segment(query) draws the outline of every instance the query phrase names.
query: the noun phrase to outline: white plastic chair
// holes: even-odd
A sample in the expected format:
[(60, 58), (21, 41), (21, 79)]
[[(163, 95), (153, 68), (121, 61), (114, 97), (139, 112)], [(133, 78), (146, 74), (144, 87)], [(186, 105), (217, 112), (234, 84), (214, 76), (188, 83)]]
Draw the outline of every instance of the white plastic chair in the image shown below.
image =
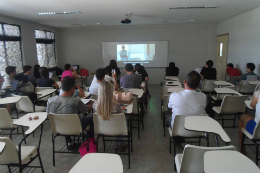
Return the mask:
[(94, 127), (94, 131), (95, 135), (99, 135), (97, 137), (97, 153), (98, 151), (98, 140), (102, 135), (103, 139), (104, 151), (106, 150), (105, 143), (106, 140), (104, 139), (107, 138), (112, 137), (112, 139), (108, 141), (116, 141), (118, 140), (113, 138), (116, 137), (128, 138), (126, 139), (128, 140), (120, 140), (120, 142), (127, 142), (128, 144), (128, 151), (127, 156), (128, 154), (128, 158), (129, 170), (130, 168), (130, 146), (132, 151), (133, 151), (132, 138), (132, 133), (127, 126), (125, 115), (125, 114), (122, 113), (118, 114), (112, 114), (109, 116), (109, 120), (103, 120), (101, 116), (95, 113), (94, 115), (93, 113)]
[(229, 76), (229, 78), (228, 82), (236, 86), (238, 82), (239, 81), (241, 76)]
[(243, 80), (241, 81), (240, 81), (238, 89), (238, 92), (244, 95), (253, 95), (256, 86), (254, 85), (249, 84), (248, 81), (244, 80)]
[(202, 83), (201, 92), (205, 93), (207, 95), (212, 95), (210, 94), (215, 93), (215, 90), (214, 90), (216, 87), (213, 82), (217, 80), (208, 80), (204, 79)]
[(39, 157), (40, 167), (42, 170), (43, 173), (44, 171), (40, 155), (39, 150), (36, 146), (21, 146), (21, 142), (23, 141), (20, 141), (19, 146), (16, 147), (12, 142), (9, 137), (0, 137), (0, 142), (4, 142), (6, 145), (2, 153), (1, 155), (0, 153), (0, 164), (3, 165), (7, 165), (10, 173), (11, 171), (10, 165), (11, 166), (19, 167), (19, 172), (22, 173), (22, 170), (26, 167), (30, 167), (29, 165), (35, 158)]
[(169, 112), (168, 106), (170, 95), (171, 94), (168, 94), (164, 96), (164, 99), (162, 109), (162, 114), (163, 118), (162, 116), (163, 122), (164, 136), (165, 138), (165, 125), (166, 127), (165, 120), (168, 119), (164, 116), (167, 114), (170, 114), (171, 116), (171, 112)]
[(84, 140), (84, 136), (82, 132), (82, 128), (80, 120), (77, 114), (54, 114), (50, 113), (52, 114), (48, 114), (48, 116), (51, 126), (52, 135), (53, 151), (53, 166), (55, 166), (55, 153), (63, 153), (59, 151), (55, 151), (55, 141), (56, 137), (61, 136), (78, 136), (78, 143), (79, 141), (79, 137), (82, 133), (82, 136)]
[[(36, 87), (35, 90), (36, 93), (47, 89), (53, 89), (53, 87)], [(47, 103), (48, 99), (52, 96), (50, 95), (47, 96), (43, 98), (39, 99), (39, 101), (46, 101)], [(56, 95), (55, 92), (51, 95), (53, 96)]]
[[(219, 115), (221, 117), (222, 121), (222, 126), (224, 129), (224, 120), (233, 120), (233, 128), (235, 127), (235, 123), (236, 117), (237, 115), (245, 113), (246, 107), (247, 106), (243, 103), (248, 99), (248, 96), (224, 96), (223, 100), (220, 107), (217, 106), (213, 107), (213, 111)], [(235, 115), (234, 118), (235, 119), (224, 119), (224, 115)]]
[(205, 147), (189, 145), (186, 145), (184, 149), (183, 154), (177, 154), (175, 157), (175, 161), (178, 173), (204, 173), (204, 155), (207, 151), (222, 150), (231, 150), (236, 151), (236, 147), (232, 146), (216, 147)]
[(21, 87), (21, 89), (20, 90), (24, 92), (30, 93), (34, 93), (35, 92), (35, 88), (33, 84), (30, 82), (29, 82), (25, 85), (27, 86)]

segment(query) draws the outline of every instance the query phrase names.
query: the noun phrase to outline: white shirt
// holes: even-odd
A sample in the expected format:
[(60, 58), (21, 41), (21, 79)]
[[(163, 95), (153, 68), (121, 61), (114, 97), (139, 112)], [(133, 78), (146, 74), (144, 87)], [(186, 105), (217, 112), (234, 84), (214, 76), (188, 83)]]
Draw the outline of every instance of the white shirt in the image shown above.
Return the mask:
[(100, 85), (100, 83), (96, 83), (96, 84), (90, 86), (89, 90), (91, 94), (99, 95), (98, 94), (98, 89)]
[(195, 91), (196, 90), (185, 90), (179, 93), (172, 93), (170, 96), (168, 106), (170, 108), (172, 108), (172, 117), (171, 126), (173, 126), (174, 119), (176, 115), (199, 115), (204, 113), (205, 112), (206, 102), (206, 96), (204, 93)]
[(260, 119), (260, 95), (259, 97), (258, 94), (259, 96), (260, 92), (259, 94), (260, 91), (257, 92), (255, 92), (255, 97), (257, 97), (258, 96), (258, 103), (257, 101), (256, 108), (255, 117), (254, 121), (257, 123), (259, 123)]
[[(105, 75), (105, 81), (109, 81), (108, 82), (114, 81), (113, 78), (108, 75)], [(97, 81), (97, 79), (95, 75), (90, 86), (90, 87), (94, 87), (92, 86), (96, 85)]]
[(12, 85), (15, 80), (13, 77), (11, 80), (10, 76), (6, 76), (5, 79), (5, 80), (2, 86), (2, 89), (4, 89), (8, 87), (12, 87)]

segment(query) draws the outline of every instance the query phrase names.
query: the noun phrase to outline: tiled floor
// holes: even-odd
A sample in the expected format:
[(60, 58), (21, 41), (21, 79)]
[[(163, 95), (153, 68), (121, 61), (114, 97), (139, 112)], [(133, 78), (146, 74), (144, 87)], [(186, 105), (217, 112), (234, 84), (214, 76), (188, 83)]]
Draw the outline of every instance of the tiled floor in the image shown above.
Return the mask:
[[(134, 150), (131, 154), (131, 169), (128, 169), (128, 160), (127, 156), (121, 156), (123, 162), (124, 168), (124, 172), (127, 173), (172, 173), (174, 172), (174, 158), (173, 154), (169, 154), (169, 135), (166, 130), (166, 137), (163, 137), (162, 121), (160, 117), (160, 85), (150, 85), (149, 88), (151, 95), (149, 106), (144, 118), (145, 124), (144, 130), (141, 129), (140, 138), (141, 139), (137, 139), (137, 130), (133, 131)], [(51, 131), (50, 126), (48, 120), (44, 124), (44, 132), (42, 140), (41, 149), (41, 154), (44, 167), (46, 173), (54, 173), (58, 172), (63, 173), (67, 173), (77, 162), (81, 158), (80, 155), (70, 154), (56, 154), (56, 167), (52, 167), (52, 152)], [(238, 146), (238, 128), (225, 128), (232, 141), (231, 145)], [(27, 141), (29, 143), (26, 145), (37, 145), (39, 135), (39, 131), (36, 132), (34, 139), (31, 135)], [(248, 155), (250, 159), (255, 160), (255, 154), (252, 150), (248, 149)], [(65, 144), (65, 140), (62, 136), (61, 138), (57, 140), (57, 146), (61, 146)], [(214, 136), (212, 134), (210, 137), (210, 146), (215, 146)], [(7, 166), (0, 166), (0, 172), (3, 173), (7, 172)], [(21, 138), (21, 136), (19, 136), (13, 140), (16, 145)], [(38, 169), (34, 171), (36, 173), (40, 172), (42, 170)], [(202, 139), (202, 145), (207, 144)], [(33, 163), (38, 165), (38, 160)], [(225, 145), (224, 143), (220, 142), (220, 145)], [(102, 146), (100, 146), (100, 151), (102, 151)], [(27, 172), (32, 172), (31, 170)]]

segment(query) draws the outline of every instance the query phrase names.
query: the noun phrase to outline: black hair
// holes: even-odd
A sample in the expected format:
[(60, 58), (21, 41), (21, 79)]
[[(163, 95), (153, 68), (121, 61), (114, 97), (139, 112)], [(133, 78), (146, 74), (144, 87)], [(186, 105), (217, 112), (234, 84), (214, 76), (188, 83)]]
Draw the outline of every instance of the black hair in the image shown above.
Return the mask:
[(170, 68), (174, 68), (175, 67), (175, 63), (174, 62), (170, 62), (169, 65)]
[(106, 73), (104, 69), (100, 68), (96, 70), (96, 76), (97, 80), (101, 81), (105, 76)]
[(112, 70), (110, 66), (108, 66), (105, 68), (104, 69), (107, 75), (108, 74), (109, 76), (113, 76), (112, 75), (111, 69)]
[(28, 65), (24, 65), (26, 66), (23, 66), (23, 70), (25, 74), (26, 73), (32, 69), (32, 66)]
[(16, 71), (16, 67), (14, 66), (8, 66), (5, 68), (5, 72), (9, 75), (14, 72)]
[(67, 77), (64, 77), (61, 83), (62, 87), (61, 85), (62, 90), (66, 92), (70, 91), (74, 86), (75, 88), (75, 80), (69, 76), (65, 76)]
[(117, 62), (114, 60), (110, 60), (110, 64), (108, 65), (112, 68), (110, 69), (116, 69), (117, 67)]
[(71, 67), (71, 65), (70, 64), (66, 64), (64, 67), (65, 70), (69, 70)]
[(129, 63), (125, 65), (125, 70), (128, 72), (134, 71), (132, 70), (134, 69), (132, 64)]
[(234, 68), (234, 65), (232, 63), (228, 63), (227, 66), (228, 67)]
[(255, 64), (253, 63), (247, 63), (247, 68), (248, 68), (252, 71), (256, 70), (255, 69)]
[(136, 71), (141, 70), (141, 66), (138, 62), (135, 66), (135, 70), (138, 70)]
[(195, 71), (191, 71), (186, 77), (185, 79), (186, 81), (187, 86), (193, 89), (195, 89), (199, 86), (201, 78), (200, 74)]
[(47, 78), (45, 79), (49, 78), (49, 72), (47, 67), (41, 67), (40, 70), (40, 74), (42, 78)]
[(211, 68), (212, 68), (214, 64), (212, 60), (208, 60), (206, 63), (210, 69)]

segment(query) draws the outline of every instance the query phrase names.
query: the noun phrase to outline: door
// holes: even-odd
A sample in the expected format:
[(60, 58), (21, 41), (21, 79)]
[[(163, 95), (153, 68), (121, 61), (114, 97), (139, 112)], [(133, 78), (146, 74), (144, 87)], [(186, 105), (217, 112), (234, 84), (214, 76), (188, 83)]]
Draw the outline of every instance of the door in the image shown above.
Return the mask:
[(227, 34), (219, 36), (218, 37), (218, 52), (216, 65), (217, 75), (217, 79), (220, 80), (225, 80), (226, 74), (225, 76), (226, 72), (227, 58), (228, 51), (228, 47), (229, 35)]

